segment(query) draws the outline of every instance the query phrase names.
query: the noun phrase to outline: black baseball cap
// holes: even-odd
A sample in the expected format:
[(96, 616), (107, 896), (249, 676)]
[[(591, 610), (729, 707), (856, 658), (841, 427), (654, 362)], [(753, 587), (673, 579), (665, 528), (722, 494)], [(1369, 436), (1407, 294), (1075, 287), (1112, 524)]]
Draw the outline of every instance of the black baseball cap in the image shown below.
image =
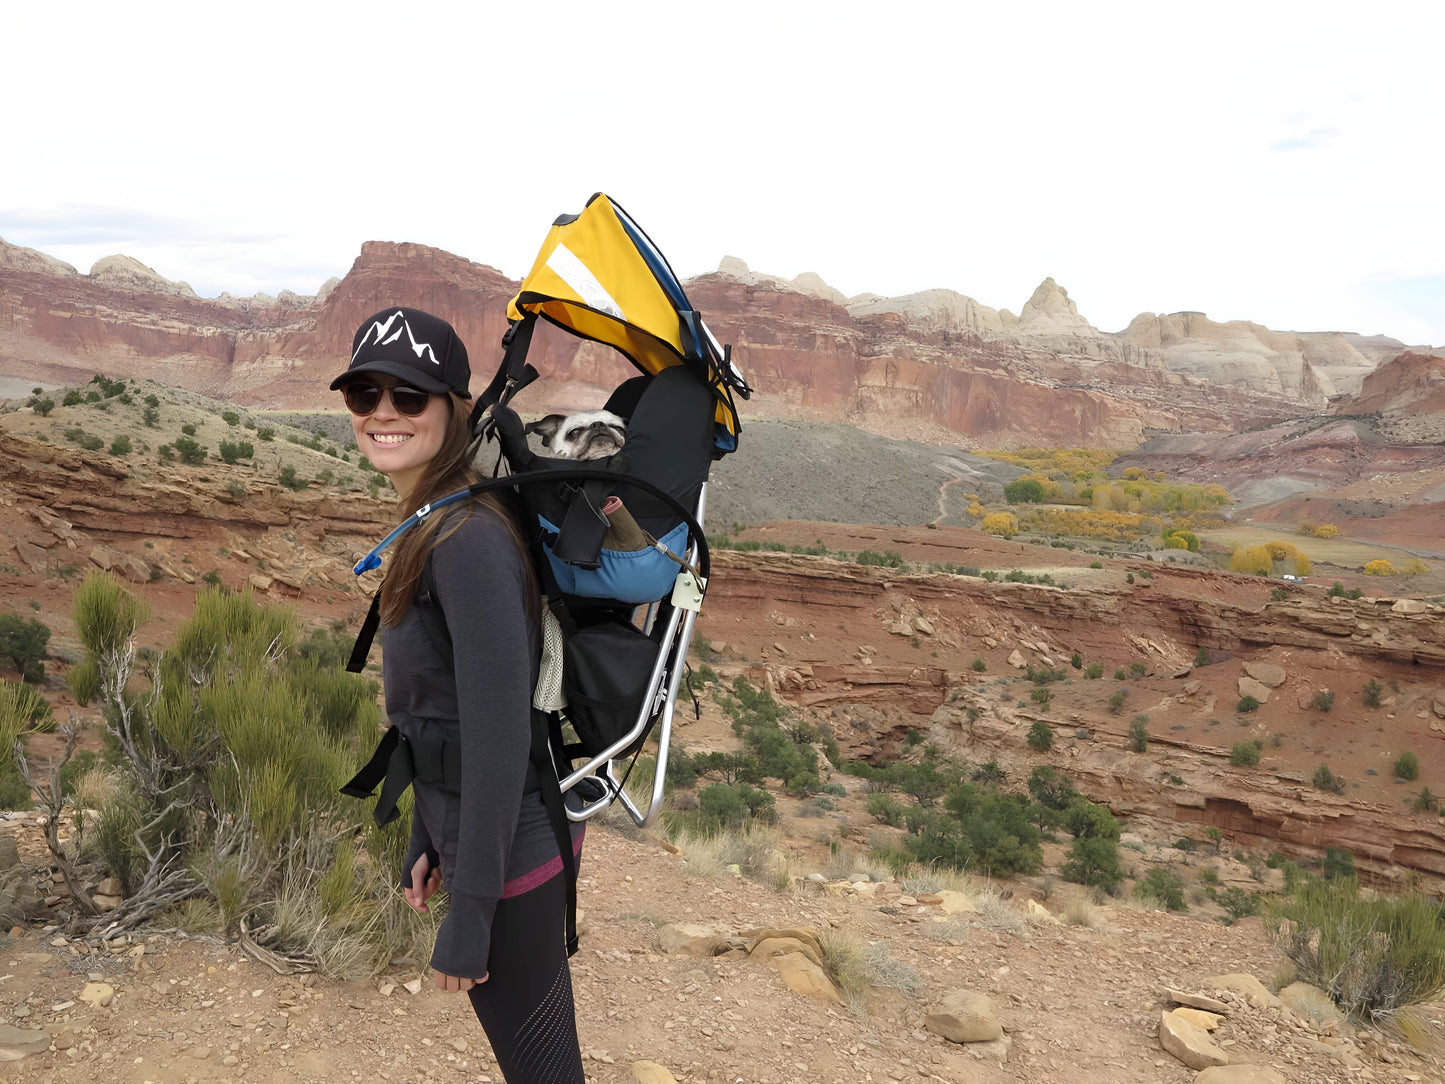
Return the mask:
[(362, 323), (354, 336), (352, 359), (347, 369), (330, 384), (331, 390), (336, 390), (359, 375), (367, 373), (384, 373), (431, 393), (452, 392), (471, 399), (469, 388), (471, 374), (466, 347), (449, 323), (421, 310), (404, 307), (390, 307), (375, 314)]

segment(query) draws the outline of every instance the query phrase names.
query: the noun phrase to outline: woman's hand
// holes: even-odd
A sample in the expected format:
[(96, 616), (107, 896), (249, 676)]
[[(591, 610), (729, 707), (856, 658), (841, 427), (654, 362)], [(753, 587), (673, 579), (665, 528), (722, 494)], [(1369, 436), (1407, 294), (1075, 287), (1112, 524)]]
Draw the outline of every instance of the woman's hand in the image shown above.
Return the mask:
[(411, 886), (403, 889), (405, 901), (419, 913), (427, 913), (429, 909), (425, 903), (441, 887), (442, 880), (439, 868), (431, 868), (427, 855), (423, 853), (417, 860), (411, 870)]
[(452, 976), (433, 970), (433, 983), (436, 988), (445, 992), (464, 992), (487, 981), (489, 973), (485, 975), (480, 979), (475, 979)]

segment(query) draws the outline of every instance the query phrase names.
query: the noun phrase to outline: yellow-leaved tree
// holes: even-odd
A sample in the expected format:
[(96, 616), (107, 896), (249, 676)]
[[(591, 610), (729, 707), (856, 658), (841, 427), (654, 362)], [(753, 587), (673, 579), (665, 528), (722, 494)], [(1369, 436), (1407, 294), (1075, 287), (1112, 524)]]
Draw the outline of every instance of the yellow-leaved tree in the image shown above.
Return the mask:
[(1376, 559), (1367, 563), (1363, 569), (1364, 574), (1379, 576), (1393, 576), (1397, 574), (1397, 570), (1389, 560), (1383, 559)]
[(1012, 538), (1017, 530), (1017, 520), (1011, 513), (1003, 512), (986, 514), (978, 526), (986, 533), (1006, 538)]
[(1296, 554), (1296, 574), (1302, 576), (1310, 575), (1311, 570), (1311, 564), (1309, 559), (1306, 554), (1301, 552)]

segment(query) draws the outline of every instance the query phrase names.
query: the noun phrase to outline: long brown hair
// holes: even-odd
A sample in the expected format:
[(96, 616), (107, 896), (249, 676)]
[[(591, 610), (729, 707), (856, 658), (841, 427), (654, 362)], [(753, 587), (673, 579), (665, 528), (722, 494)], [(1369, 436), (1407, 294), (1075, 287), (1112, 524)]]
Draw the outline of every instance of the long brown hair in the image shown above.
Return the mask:
[[(529, 613), (537, 592), (535, 577), (522, 535), (510, 511), (494, 493), (483, 493), (461, 503), (459, 512), (449, 508), (424, 520), (396, 541), (381, 591), (380, 616), (387, 626), (399, 625), (418, 591), (425, 564), (436, 544), (459, 528), (479, 504), (493, 512), (505, 526), (521, 558), (526, 571)], [(446, 394), (449, 416), (441, 447), (426, 466), (400, 508), (404, 519), (425, 505), (477, 482), (480, 476), (472, 464), (473, 453), (469, 423), (470, 402), (454, 393)], [(445, 523), (445, 534), (440, 533)]]

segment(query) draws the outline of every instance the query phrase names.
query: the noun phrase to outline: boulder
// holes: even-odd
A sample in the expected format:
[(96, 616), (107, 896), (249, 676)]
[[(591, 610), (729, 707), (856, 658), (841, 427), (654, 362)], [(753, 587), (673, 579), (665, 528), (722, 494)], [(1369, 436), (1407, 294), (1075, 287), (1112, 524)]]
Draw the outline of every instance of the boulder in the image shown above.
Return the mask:
[(953, 1043), (987, 1042), (1001, 1038), (1003, 1031), (990, 1001), (984, 994), (960, 988), (949, 993), (932, 1007), (925, 1017), (925, 1028)]
[(1333, 1021), (1343, 1021), (1343, 1016), (1339, 1009), (1325, 992), (1317, 987), (1303, 982), (1295, 982), (1281, 989), (1278, 996), (1280, 1001), (1299, 1017), (1321, 1023)]
[(30, 1055), (48, 1050), (52, 1040), (49, 1033), (41, 1029), (31, 1030), (18, 1028), (8, 1024), (0, 1024), (0, 1061), (15, 1061)]
[(1392, 612), (1404, 614), (1415, 614), (1428, 612), (1429, 604), (1422, 599), (1408, 598), (1396, 599), (1391, 608)]
[(1286, 671), (1281, 667), (1275, 664), (1256, 662), (1244, 662), (1242, 669), (1246, 675), (1271, 689), (1276, 688), (1283, 684), (1287, 677)]
[(707, 958), (713, 956), (718, 943), (723, 939), (723, 935), (709, 927), (691, 924), (676, 923), (662, 926), (658, 930), (658, 935), (663, 951), (668, 954), (677, 954)]
[(963, 893), (952, 890), (941, 890), (937, 892), (920, 894), (917, 899), (920, 904), (937, 905), (945, 914), (968, 913), (977, 913), (977, 909), (971, 897)]
[(1179, 1007), (1172, 1010), (1172, 1015), (1184, 1019), (1206, 1031), (1211, 1032), (1215, 1030), (1224, 1019), (1224, 1015), (1190, 1007)]
[(1229, 1064), (1230, 1058), (1224, 1051), (1213, 1043), (1206, 1031), (1177, 1014), (1177, 1011), (1162, 1011), (1159, 1029), (1159, 1040), (1162, 1048), (1190, 1068), (1201, 1069)]
[(1246, 676), (1240, 676), (1237, 681), (1237, 691), (1241, 698), (1247, 696), (1252, 697), (1261, 704), (1268, 702), (1270, 695), (1270, 688), (1257, 680)]
[(1037, 901), (1031, 899), (1026, 904), (1025, 911), (1028, 918), (1032, 921), (1039, 924), (1059, 924), (1060, 920), (1045, 907)]
[(1228, 973), (1203, 979), (1205, 985), (1242, 994), (1256, 1007), (1265, 1007), (1282, 1006), (1282, 1002), (1261, 983), (1255, 976), (1244, 973)]
[(90, 982), (85, 985), (78, 996), (80, 1000), (99, 1007), (105, 1007), (110, 1005), (116, 994), (115, 990), (111, 985), (101, 982)]

